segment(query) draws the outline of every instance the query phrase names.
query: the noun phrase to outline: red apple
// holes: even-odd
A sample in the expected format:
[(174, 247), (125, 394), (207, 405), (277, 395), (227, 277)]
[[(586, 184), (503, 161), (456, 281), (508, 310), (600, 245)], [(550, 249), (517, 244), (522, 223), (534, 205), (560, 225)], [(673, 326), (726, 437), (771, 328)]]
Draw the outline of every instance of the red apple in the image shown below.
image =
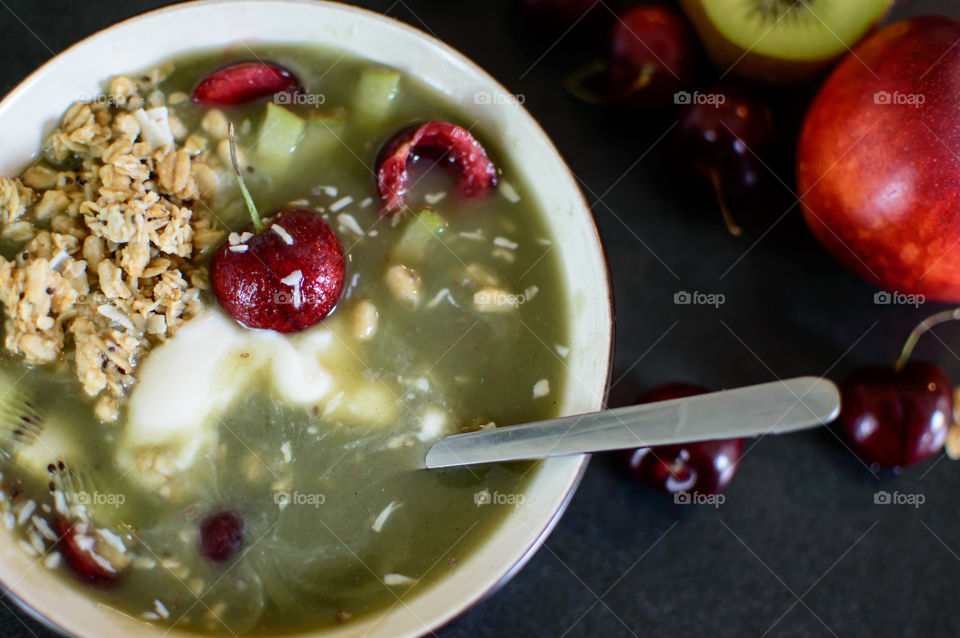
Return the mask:
[(797, 160), (797, 185), (805, 218), (815, 236), (848, 267), (875, 284), (907, 294), (922, 294), (931, 300), (960, 301), (960, 45), (960, 20), (939, 16), (912, 18), (891, 24), (861, 44), (835, 70), (812, 103), (800, 135)]

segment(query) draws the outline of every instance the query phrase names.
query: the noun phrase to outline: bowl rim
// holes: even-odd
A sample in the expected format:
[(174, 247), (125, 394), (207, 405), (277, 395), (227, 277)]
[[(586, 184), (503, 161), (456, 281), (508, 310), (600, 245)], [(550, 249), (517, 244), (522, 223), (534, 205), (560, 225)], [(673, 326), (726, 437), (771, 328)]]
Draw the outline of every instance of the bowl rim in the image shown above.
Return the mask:
[[(222, 5), (303, 5), (355, 14), (364, 19), (376, 21), (385, 27), (400, 30), (419, 39), (425, 40), (489, 85), (505, 94), (512, 94), (497, 79), (466, 55), (432, 34), (386, 14), (334, 0), (185, 0), (134, 15), (95, 31), (54, 55), (18, 83), (0, 99), (0, 119), (4, 116), (5, 108), (31, 89), (36, 84), (68, 54), (115, 30), (162, 15), (191, 10), (195, 8)], [(570, 177), (575, 189), (577, 214), (585, 214), (587, 225), (592, 233), (589, 237), (600, 259), (606, 293), (606, 303), (603, 308), (609, 333), (602, 352), (597, 357), (606, 364), (602, 366), (604, 377), (600, 409), (607, 407), (612, 378), (614, 359), (615, 333), (614, 290), (609, 260), (592, 211), (584, 191), (575, 174), (548, 134), (523, 104), (516, 104), (525, 128), (529, 128), (540, 137)], [(479, 589), (470, 596), (460, 600), (422, 625), (417, 635), (425, 635), (440, 629), (502, 588), (528, 563), (549, 537), (570, 504), (586, 472), (591, 455), (576, 455), (576, 467), (563, 498), (542, 529), (523, 551), (522, 555), (492, 584), (485, 589)], [(46, 627), (64, 636), (74, 636), (72, 632), (46, 616), (0, 579), (0, 592), (30, 617)], [(292, 635), (313, 636), (312, 630)]]

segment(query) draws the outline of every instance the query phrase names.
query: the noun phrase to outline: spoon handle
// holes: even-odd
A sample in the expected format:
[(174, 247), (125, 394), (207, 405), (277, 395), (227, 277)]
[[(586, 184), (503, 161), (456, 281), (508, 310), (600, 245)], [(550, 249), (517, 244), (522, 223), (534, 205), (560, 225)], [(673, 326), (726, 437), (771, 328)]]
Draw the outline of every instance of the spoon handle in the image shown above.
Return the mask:
[(840, 410), (840, 395), (833, 382), (819, 377), (802, 377), (661, 402), (626, 407), (450, 436), (439, 441), (429, 449), (425, 461), (427, 469), (539, 458), (659, 445), (784, 433), (813, 427), (833, 420)]

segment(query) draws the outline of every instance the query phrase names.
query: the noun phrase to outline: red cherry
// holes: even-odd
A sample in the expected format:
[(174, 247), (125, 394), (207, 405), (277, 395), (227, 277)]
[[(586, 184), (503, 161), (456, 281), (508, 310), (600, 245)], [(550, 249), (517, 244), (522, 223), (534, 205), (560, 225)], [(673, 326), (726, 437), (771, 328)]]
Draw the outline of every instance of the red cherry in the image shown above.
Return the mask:
[(227, 510), (212, 514), (203, 521), (201, 525), (200, 553), (211, 561), (224, 563), (234, 557), (243, 545), (245, 537), (244, 531), (245, 526), (243, 517), (237, 512), (232, 510)]
[[(743, 439), (727, 439), (683, 444), (647, 447), (626, 451), (626, 459), (630, 470), (639, 481), (666, 494), (674, 494), (680, 492), (695, 492), (706, 495), (720, 493), (734, 477), (742, 453)], [(669, 400), (702, 394), (708, 392), (706, 388), (686, 383), (669, 383), (654, 388), (641, 395), (637, 403), (648, 403)]]
[(410, 183), (408, 163), (415, 162), (424, 157), (444, 162), (459, 175), (459, 190), (464, 197), (471, 198), (480, 197), (497, 185), (497, 169), (488, 157), (483, 147), (466, 129), (448, 122), (431, 121), (401, 131), (387, 143), (381, 151), (377, 163), (377, 182), (379, 193), (384, 203), (381, 214), (394, 214), (403, 208)]
[(288, 93), (292, 94), (302, 92), (302, 86), (295, 76), (288, 70), (278, 65), (259, 61), (234, 63), (209, 75), (198, 84), (193, 93), (193, 101), (198, 104), (223, 107), (241, 105), (280, 93)]
[(683, 18), (674, 12), (656, 5), (640, 5), (625, 11), (614, 25), (610, 39), (608, 81), (609, 99), (629, 110), (644, 112), (658, 111), (675, 103), (675, 94), (690, 85), (696, 74), (696, 56), (691, 29)]
[(121, 571), (113, 566), (107, 559), (96, 553), (97, 547), (97, 541), (95, 536), (86, 533), (89, 528), (87, 523), (79, 522), (71, 523), (59, 516), (54, 522), (55, 531), (59, 539), (58, 545), (61, 556), (66, 564), (80, 581), (89, 585), (107, 587), (115, 584), (121, 576)]
[(301, 209), (290, 209), (278, 213), (263, 231), (236, 245), (224, 244), (213, 258), (210, 265), (210, 278), (216, 297), (223, 308), (240, 323), (250, 328), (274, 330), (285, 334), (307, 329), (325, 318), (338, 302), (343, 289), (345, 262), (342, 247), (333, 229), (314, 212)]
[(774, 138), (773, 120), (769, 106), (745, 89), (732, 85), (720, 84), (701, 93), (689, 94), (691, 102), (680, 111), (678, 125), (672, 139), (674, 160), (679, 164), (688, 167), (715, 191), (728, 228), (732, 234), (739, 235), (743, 232), (734, 222), (727, 205), (730, 200), (747, 195), (755, 188), (767, 169), (763, 167), (762, 158), (768, 153)]
[(944, 372), (935, 365), (922, 362), (909, 362), (900, 370), (890, 367), (866, 367), (855, 370), (842, 385), (842, 406), (838, 422), (857, 453), (864, 461), (887, 467), (904, 467), (920, 462), (939, 452), (943, 446), (953, 413), (951, 382)]

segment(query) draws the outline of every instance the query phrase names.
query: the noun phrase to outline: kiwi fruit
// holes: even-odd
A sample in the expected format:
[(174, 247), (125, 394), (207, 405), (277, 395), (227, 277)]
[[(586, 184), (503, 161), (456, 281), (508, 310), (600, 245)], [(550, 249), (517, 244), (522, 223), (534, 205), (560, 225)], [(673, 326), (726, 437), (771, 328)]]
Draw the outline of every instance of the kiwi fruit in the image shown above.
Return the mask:
[(808, 78), (848, 51), (884, 17), (892, 4), (892, 0), (679, 0), (694, 25), (712, 59), (723, 71), (729, 69), (741, 76), (777, 84), (794, 83)]
[(30, 399), (24, 392), (20, 380), (6, 374), (0, 374), (0, 455), (9, 458), (13, 457), (19, 449), (32, 445), (45, 429), (45, 418)]

